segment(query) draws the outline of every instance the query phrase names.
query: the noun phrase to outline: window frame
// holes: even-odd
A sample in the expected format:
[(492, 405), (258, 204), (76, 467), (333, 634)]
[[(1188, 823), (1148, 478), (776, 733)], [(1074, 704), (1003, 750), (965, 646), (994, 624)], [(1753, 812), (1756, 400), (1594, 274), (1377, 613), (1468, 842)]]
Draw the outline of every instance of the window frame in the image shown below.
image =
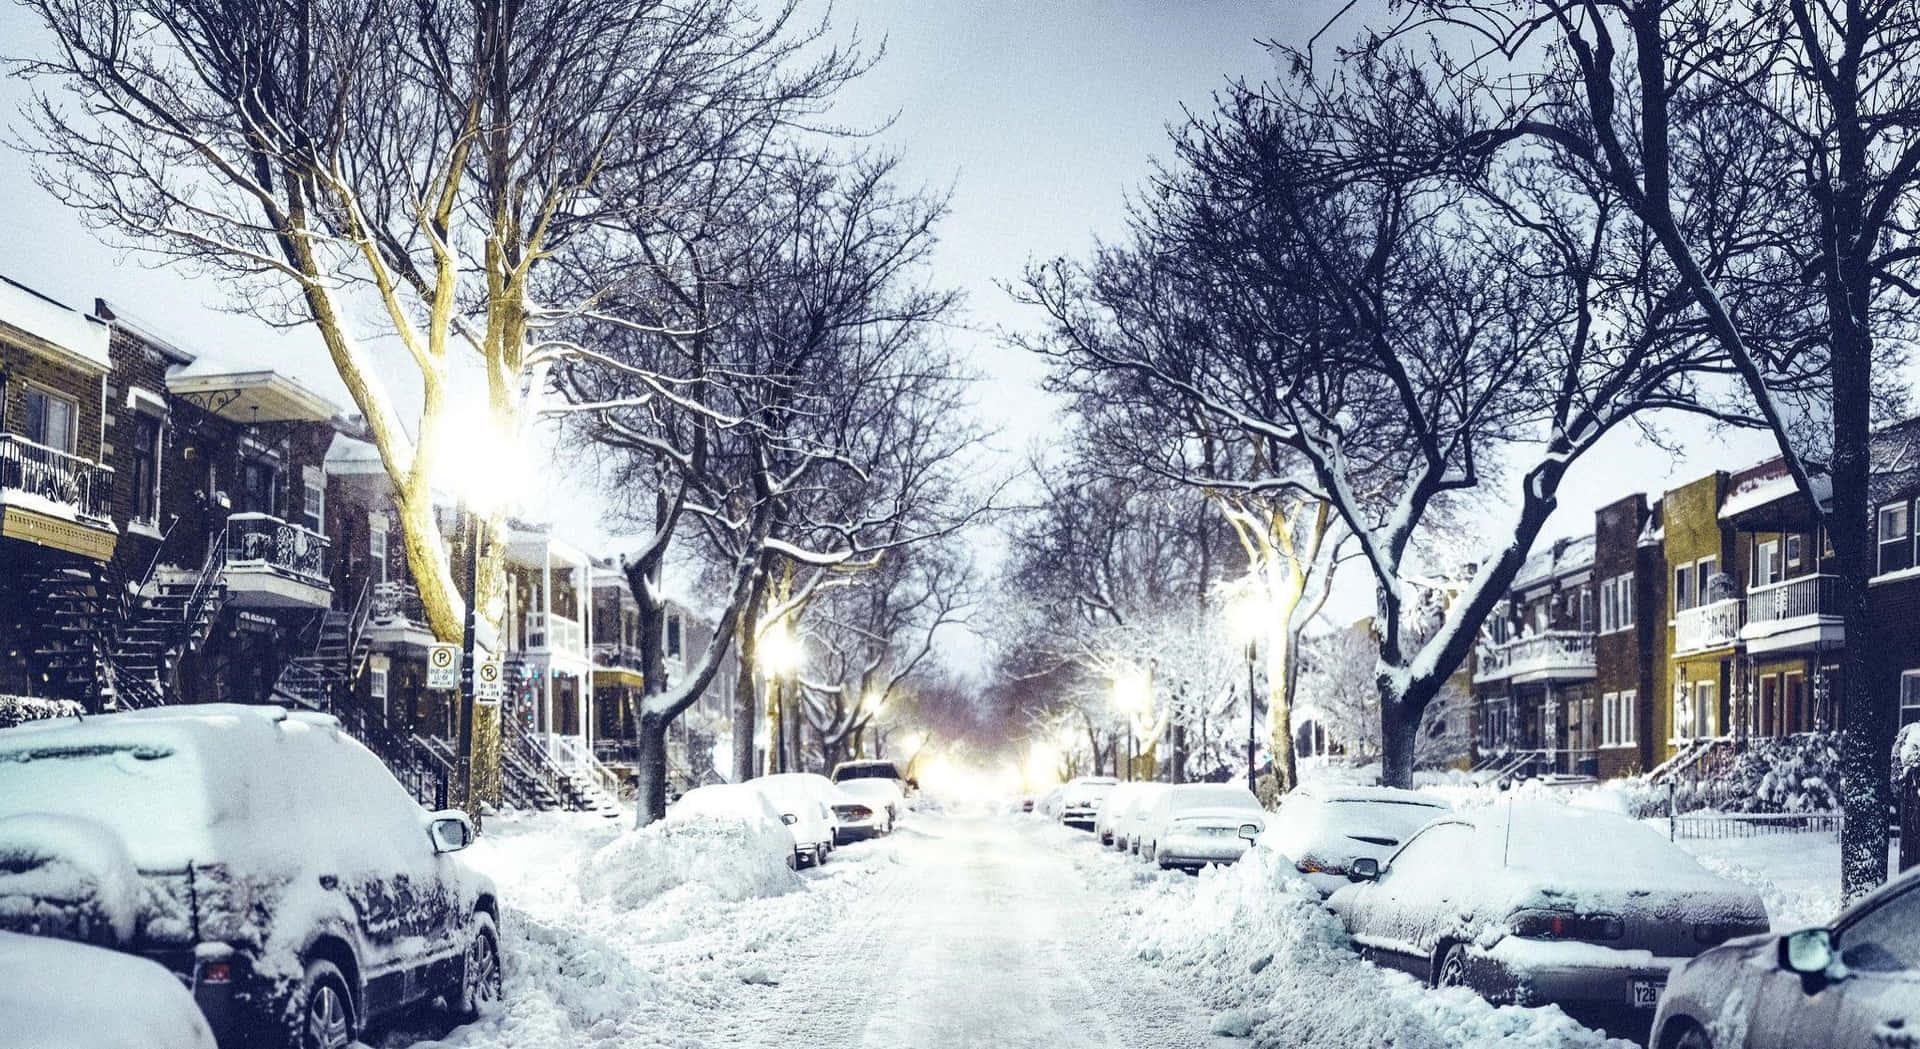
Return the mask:
[(303, 493), (300, 525), (317, 535), (325, 535), (326, 481), (324, 473), (319, 467), (308, 466), (302, 468), (302, 483)]
[[(1876, 574), (1883, 575), (1914, 567), (1914, 540), (1912, 523), (1912, 499), (1880, 504), (1875, 510)], [(1889, 537), (1887, 530), (1887, 518), (1891, 512), (1898, 512), (1901, 524), (1899, 534)], [(1888, 567), (1888, 548), (1894, 548), (1905, 563)]]
[(1674, 614), (1693, 608), (1694, 588), (1693, 584), (1695, 565), (1692, 561), (1673, 566), (1672, 602)]
[[(157, 527), (160, 518), (162, 497), (162, 476), (164, 460), (165, 424), (161, 418), (139, 411), (129, 413), (133, 439), (130, 443), (132, 469), (129, 478), (129, 513), (131, 523)], [(141, 437), (151, 434), (151, 445), (144, 450), (141, 446)], [(142, 472), (147, 474), (143, 484)]]
[[(1711, 577), (1718, 574), (1719, 558), (1717, 554), (1697, 559), (1694, 564), (1696, 582), (1697, 598), (1693, 607), (1703, 607), (1711, 603), (1710, 583)], [(1712, 566), (1712, 571), (1703, 570)]]
[[(24, 385), (23, 406), (27, 416), (22, 420), (21, 436), (34, 443), (64, 454), (77, 457), (80, 426), (80, 401), (48, 386), (28, 381)], [(37, 396), (45, 402), (61, 404), (67, 408), (68, 430), (65, 447), (44, 440), (47, 415), (45, 408), (40, 413), (40, 427), (42, 432), (37, 435), (31, 432), (34, 415), (31, 403)]]
[[(1781, 558), (1782, 550), (1781, 539), (1777, 536), (1763, 540), (1756, 533), (1752, 538), (1752, 557), (1750, 562), (1749, 587), (1765, 586), (1782, 581), (1783, 572), (1778, 569), (1776, 562)], [(1766, 579), (1761, 578), (1764, 563)]]
[(378, 564), (377, 570), (370, 569), (369, 574), (370, 580), (376, 585), (383, 584), (391, 581), (389, 569), (389, 530), (384, 512), (373, 512), (368, 514), (368, 552), (370, 565)]
[(1920, 721), (1920, 668), (1901, 671), (1898, 699), (1896, 710), (1897, 722), (1901, 727)]

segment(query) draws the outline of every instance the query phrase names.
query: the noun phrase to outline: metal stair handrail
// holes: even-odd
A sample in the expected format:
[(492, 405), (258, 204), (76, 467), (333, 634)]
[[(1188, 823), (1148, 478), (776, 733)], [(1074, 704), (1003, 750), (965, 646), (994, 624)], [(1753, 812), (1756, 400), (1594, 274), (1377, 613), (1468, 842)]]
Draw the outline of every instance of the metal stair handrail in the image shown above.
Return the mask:
[(618, 776), (598, 760), (584, 744), (581, 737), (557, 735), (549, 737), (550, 744), (583, 775), (595, 786), (611, 798), (619, 799), (621, 791), (621, 784)]

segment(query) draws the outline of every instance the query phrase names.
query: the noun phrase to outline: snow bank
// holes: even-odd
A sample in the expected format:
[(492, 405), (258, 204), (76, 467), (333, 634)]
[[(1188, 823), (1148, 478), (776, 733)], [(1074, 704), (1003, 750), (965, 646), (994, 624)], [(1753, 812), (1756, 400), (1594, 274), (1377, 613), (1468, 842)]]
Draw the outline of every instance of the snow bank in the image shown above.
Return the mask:
[(800, 877), (787, 865), (793, 854), (792, 837), (776, 832), (762, 822), (698, 816), (629, 831), (594, 854), (581, 871), (581, 891), (587, 902), (631, 911), (682, 885), (698, 886), (720, 899), (734, 901), (779, 895), (800, 887)]
[[(1169, 969), (1184, 970), (1209, 992), (1214, 1006), (1236, 1010), (1251, 1022), (1253, 1046), (1294, 1049), (1390, 1045), (1400, 1049), (1579, 1049), (1624, 1046), (1570, 1020), (1557, 1007), (1531, 1008), (1492, 1005), (1466, 990), (1430, 991), (1406, 975), (1359, 962), (1339, 921), (1320, 905), (1318, 894), (1274, 851), (1256, 846), (1234, 867), (1209, 870), (1196, 881), (1176, 876), (1151, 876), (1129, 903), (1132, 942), (1138, 943), (1141, 957)], [(1125, 863), (1099, 858), (1110, 869)]]
[(11, 1049), (214, 1049), (214, 1039), (202, 1014), (180, 982), (159, 965), (142, 958), (69, 942), (0, 932), (0, 1018), (4, 1018), (4, 1043)]

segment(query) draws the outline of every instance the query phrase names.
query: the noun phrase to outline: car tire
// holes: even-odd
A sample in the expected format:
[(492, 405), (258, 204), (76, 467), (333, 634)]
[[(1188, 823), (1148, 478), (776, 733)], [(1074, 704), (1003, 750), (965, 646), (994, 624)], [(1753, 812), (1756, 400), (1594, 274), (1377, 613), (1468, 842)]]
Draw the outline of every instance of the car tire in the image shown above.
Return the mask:
[(477, 1018), (486, 1007), (497, 1004), (502, 1000), (504, 988), (504, 972), (497, 927), (491, 915), (479, 910), (473, 917), (473, 932), (462, 966), (461, 981), (455, 1001), (455, 1013), (464, 1023)]
[(829, 851), (826, 845), (820, 845), (816, 847), (813, 861), (813, 865), (817, 868), (823, 866), (827, 860)]
[(317, 959), (308, 964), (293, 997), (289, 1012), (292, 1022), (289, 1044), (294, 1049), (348, 1049), (354, 1042), (357, 1032), (354, 1003), (347, 981), (339, 968), (329, 960)]
[(1441, 956), (1438, 964), (1433, 971), (1432, 986), (1439, 988), (1452, 987), (1468, 987), (1466, 948), (1464, 944), (1452, 944)]
[(1662, 1049), (1712, 1049), (1711, 1039), (1707, 1031), (1697, 1024), (1681, 1018), (1669, 1024), (1669, 1030), (1660, 1043)]

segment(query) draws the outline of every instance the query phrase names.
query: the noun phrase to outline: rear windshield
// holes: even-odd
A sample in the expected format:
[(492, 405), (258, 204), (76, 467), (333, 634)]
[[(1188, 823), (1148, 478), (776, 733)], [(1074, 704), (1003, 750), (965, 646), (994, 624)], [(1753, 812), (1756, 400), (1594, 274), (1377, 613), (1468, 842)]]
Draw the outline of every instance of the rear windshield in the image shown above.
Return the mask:
[(901, 778), (896, 767), (889, 763), (868, 764), (845, 766), (835, 769), (833, 777), (836, 782), (862, 778), (893, 779), (897, 780)]
[(217, 817), (194, 758), (165, 744), (144, 741), (136, 743), (47, 744), (0, 749), (0, 819), (27, 813), (77, 817), (103, 824), (123, 839), (136, 865), (148, 869), (168, 869), (185, 864)]

